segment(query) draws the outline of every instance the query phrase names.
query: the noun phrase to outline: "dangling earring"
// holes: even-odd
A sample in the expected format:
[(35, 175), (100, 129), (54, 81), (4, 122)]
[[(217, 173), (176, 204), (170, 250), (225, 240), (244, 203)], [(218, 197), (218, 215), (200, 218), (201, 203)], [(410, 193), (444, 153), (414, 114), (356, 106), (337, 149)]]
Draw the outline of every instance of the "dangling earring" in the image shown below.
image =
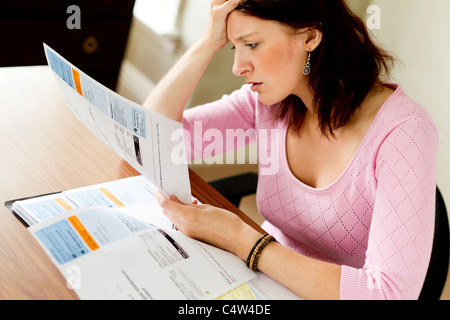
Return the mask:
[(307, 76), (310, 74), (311, 70), (310, 60), (311, 58), (311, 52), (309, 52), (307, 60), (306, 65), (303, 69), (303, 73), (306, 77)]

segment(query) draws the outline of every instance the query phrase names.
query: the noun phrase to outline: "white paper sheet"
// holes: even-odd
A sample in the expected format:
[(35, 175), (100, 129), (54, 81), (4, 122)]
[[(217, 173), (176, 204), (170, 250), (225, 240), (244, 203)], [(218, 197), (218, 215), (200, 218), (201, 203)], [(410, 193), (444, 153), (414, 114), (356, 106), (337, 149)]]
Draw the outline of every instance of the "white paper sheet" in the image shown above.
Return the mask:
[[(44, 47), (49, 65), (53, 71), (62, 93), (66, 102), (82, 123), (115, 152), (146, 177), (158, 188), (166, 194), (175, 194), (181, 201), (189, 202), (191, 198), (187, 161), (181, 161), (178, 153), (176, 159), (172, 159), (173, 150), (185, 155), (184, 149), (179, 152), (179, 148), (184, 148), (184, 143), (179, 140), (183, 138), (173, 132), (182, 132), (182, 124), (143, 107), (119, 95), (91, 78), (73, 65), (44, 43)], [(175, 135), (178, 139), (172, 139)]]
[(147, 221), (143, 221), (119, 209), (104, 207), (83, 207), (66, 212), (44, 222), (29, 228), (31, 232), (53, 260), (55, 264), (81, 299), (182, 299), (195, 300), (212, 299), (254, 278), (255, 274), (246, 267), (244, 262), (230, 253), (186, 237), (179, 232), (154, 225), (148, 221), (154, 215), (158, 215), (158, 210), (147, 212)]

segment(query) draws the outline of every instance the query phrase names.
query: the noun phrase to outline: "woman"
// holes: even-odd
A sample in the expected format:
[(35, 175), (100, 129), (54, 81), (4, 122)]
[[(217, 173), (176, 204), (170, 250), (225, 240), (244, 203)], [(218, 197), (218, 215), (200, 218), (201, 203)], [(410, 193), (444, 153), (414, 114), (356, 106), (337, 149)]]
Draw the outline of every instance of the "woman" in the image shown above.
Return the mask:
[[(251, 268), (260, 270), (280, 282), (305, 299), (417, 299), (424, 281), (431, 252), (434, 222), (435, 180), (435, 160), (438, 141), (435, 127), (425, 110), (406, 96), (401, 87), (382, 83), (382, 76), (389, 71), (392, 59), (371, 41), (363, 23), (349, 11), (344, 1), (254, 0), (212, 0), (209, 23), (201, 37), (159, 84), (146, 102), (146, 106), (182, 123), (192, 134), (195, 121), (201, 121), (203, 130), (255, 129), (259, 156), (271, 154), (277, 170), (269, 170), (260, 162), (257, 201), (260, 212), (266, 220), (263, 227), (272, 237), (261, 235), (230, 212), (206, 205), (183, 204), (174, 197), (168, 199), (160, 194), (157, 198), (165, 213), (184, 234), (232, 252), (245, 261)], [(185, 105), (212, 57), (231, 40), (235, 52), (233, 73), (246, 79), (247, 85), (218, 101), (183, 112)], [(206, 146), (203, 141), (193, 141), (187, 147), (189, 156), (201, 152)]]

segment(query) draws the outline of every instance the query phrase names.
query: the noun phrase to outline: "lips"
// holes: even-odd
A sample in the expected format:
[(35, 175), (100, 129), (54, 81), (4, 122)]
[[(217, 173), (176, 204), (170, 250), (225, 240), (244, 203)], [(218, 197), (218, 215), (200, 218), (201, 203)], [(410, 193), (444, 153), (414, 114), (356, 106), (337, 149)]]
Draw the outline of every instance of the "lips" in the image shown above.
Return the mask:
[(249, 82), (247, 83), (251, 85), (251, 90), (254, 91), (258, 91), (263, 83), (261, 82)]

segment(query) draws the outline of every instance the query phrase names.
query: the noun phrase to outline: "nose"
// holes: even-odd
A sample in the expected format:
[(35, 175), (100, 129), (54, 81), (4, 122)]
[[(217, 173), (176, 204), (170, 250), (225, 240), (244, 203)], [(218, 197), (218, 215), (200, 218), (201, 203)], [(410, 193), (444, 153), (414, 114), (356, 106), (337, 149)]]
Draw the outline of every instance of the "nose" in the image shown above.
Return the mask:
[(236, 51), (234, 58), (234, 63), (232, 69), (232, 73), (236, 76), (245, 76), (247, 73), (251, 71), (252, 67), (252, 66), (249, 60), (244, 57), (245, 56), (238, 54)]

